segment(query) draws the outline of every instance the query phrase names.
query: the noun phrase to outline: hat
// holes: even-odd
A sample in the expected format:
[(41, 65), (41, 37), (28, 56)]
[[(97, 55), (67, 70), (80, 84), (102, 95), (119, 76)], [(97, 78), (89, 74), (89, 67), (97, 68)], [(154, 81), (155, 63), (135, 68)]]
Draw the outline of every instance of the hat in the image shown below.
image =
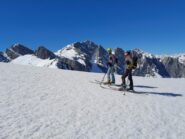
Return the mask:
[(109, 53), (113, 52), (112, 51), (111, 48), (108, 48), (107, 51)]
[(131, 51), (127, 51), (126, 50), (125, 55), (131, 55)]

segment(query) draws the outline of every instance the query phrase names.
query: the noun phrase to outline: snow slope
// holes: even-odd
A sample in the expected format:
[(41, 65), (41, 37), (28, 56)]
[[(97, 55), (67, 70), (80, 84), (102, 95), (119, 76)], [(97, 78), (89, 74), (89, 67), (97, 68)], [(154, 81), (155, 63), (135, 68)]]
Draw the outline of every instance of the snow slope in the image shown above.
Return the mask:
[(58, 56), (68, 58), (68, 59), (77, 61), (83, 65), (87, 65), (85, 63), (85, 58), (83, 54), (79, 54), (76, 49), (73, 45), (73, 44), (69, 45), (68, 45), (62, 49), (57, 51), (55, 54)]
[[(185, 78), (177, 79), (134, 77), (136, 91), (146, 92), (143, 94), (135, 94), (127, 93), (124, 96), (122, 92), (102, 88), (97, 84), (91, 82), (96, 79), (101, 81), (103, 74), (72, 71), (34, 67), (0, 63), (0, 120), (0, 139), (32, 139), (30, 138), (38, 139), (104, 139), (185, 139), (185, 98), (184, 100), (185, 92)], [(120, 76), (116, 76), (117, 83), (120, 83)]]
[(50, 59), (52, 60), (48, 59), (41, 59), (33, 55), (23, 55), (25, 56), (20, 56), (17, 58), (11, 61), (11, 63), (15, 64), (26, 65), (35, 66), (42, 67), (57, 68), (56, 63), (57, 65), (57, 59)]

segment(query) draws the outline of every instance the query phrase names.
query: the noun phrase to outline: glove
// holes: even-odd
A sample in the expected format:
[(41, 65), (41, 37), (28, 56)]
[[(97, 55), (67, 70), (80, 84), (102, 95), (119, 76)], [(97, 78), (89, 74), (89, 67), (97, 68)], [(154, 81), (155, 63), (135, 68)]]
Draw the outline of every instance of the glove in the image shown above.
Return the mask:
[(107, 61), (107, 66), (110, 66), (111, 68), (112, 64), (113, 63), (108, 62)]
[(126, 61), (126, 64), (129, 65), (131, 64), (130, 61)]

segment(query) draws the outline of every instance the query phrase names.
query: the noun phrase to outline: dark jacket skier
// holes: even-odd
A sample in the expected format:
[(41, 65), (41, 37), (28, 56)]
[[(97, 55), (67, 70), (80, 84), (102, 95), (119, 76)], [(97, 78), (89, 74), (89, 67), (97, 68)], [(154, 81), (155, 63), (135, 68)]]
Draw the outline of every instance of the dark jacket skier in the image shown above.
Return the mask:
[(122, 76), (122, 89), (126, 89), (126, 84), (125, 80), (128, 75), (128, 78), (130, 82), (128, 90), (133, 90), (133, 83), (132, 74), (133, 64), (133, 60), (131, 54), (131, 53), (132, 52), (128, 51), (124, 54), (125, 60), (125, 70)]

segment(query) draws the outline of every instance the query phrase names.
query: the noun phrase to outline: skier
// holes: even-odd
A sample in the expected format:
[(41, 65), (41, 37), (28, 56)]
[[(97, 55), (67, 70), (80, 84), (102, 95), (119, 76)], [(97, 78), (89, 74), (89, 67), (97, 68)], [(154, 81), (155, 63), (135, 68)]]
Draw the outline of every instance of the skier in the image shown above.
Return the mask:
[(114, 77), (115, 68), (114, 68), (116, 63), (116, 59), (114, 54), (112, 54), (112, 52), (111, 48), (109, 48), (107, 49), (108, 55), (108, 60), (107, 64), (108, 68), (107, 75), (107, 82), (103, 83), (106, 84), (115, 84), (115, 75)]
[[(122, 88), (121, 86), (120, 90), (126, 90), (126, 88), (128, 91), (133, 91), (133, 84), (132, 73), (132, 69), (134, 69), (135, 68), (133, 64), (133, 60), (131, 54), (130, 50), (129, 52), (128, 50), (127, 53), (126, 51), (124, 55), (125, 59), (125, 70), (122, 76)], [(128, 90), (126, 87), (126, 85), (125, 80), (128, 75), (129, 82), (130, 81), (129, 87)]]

